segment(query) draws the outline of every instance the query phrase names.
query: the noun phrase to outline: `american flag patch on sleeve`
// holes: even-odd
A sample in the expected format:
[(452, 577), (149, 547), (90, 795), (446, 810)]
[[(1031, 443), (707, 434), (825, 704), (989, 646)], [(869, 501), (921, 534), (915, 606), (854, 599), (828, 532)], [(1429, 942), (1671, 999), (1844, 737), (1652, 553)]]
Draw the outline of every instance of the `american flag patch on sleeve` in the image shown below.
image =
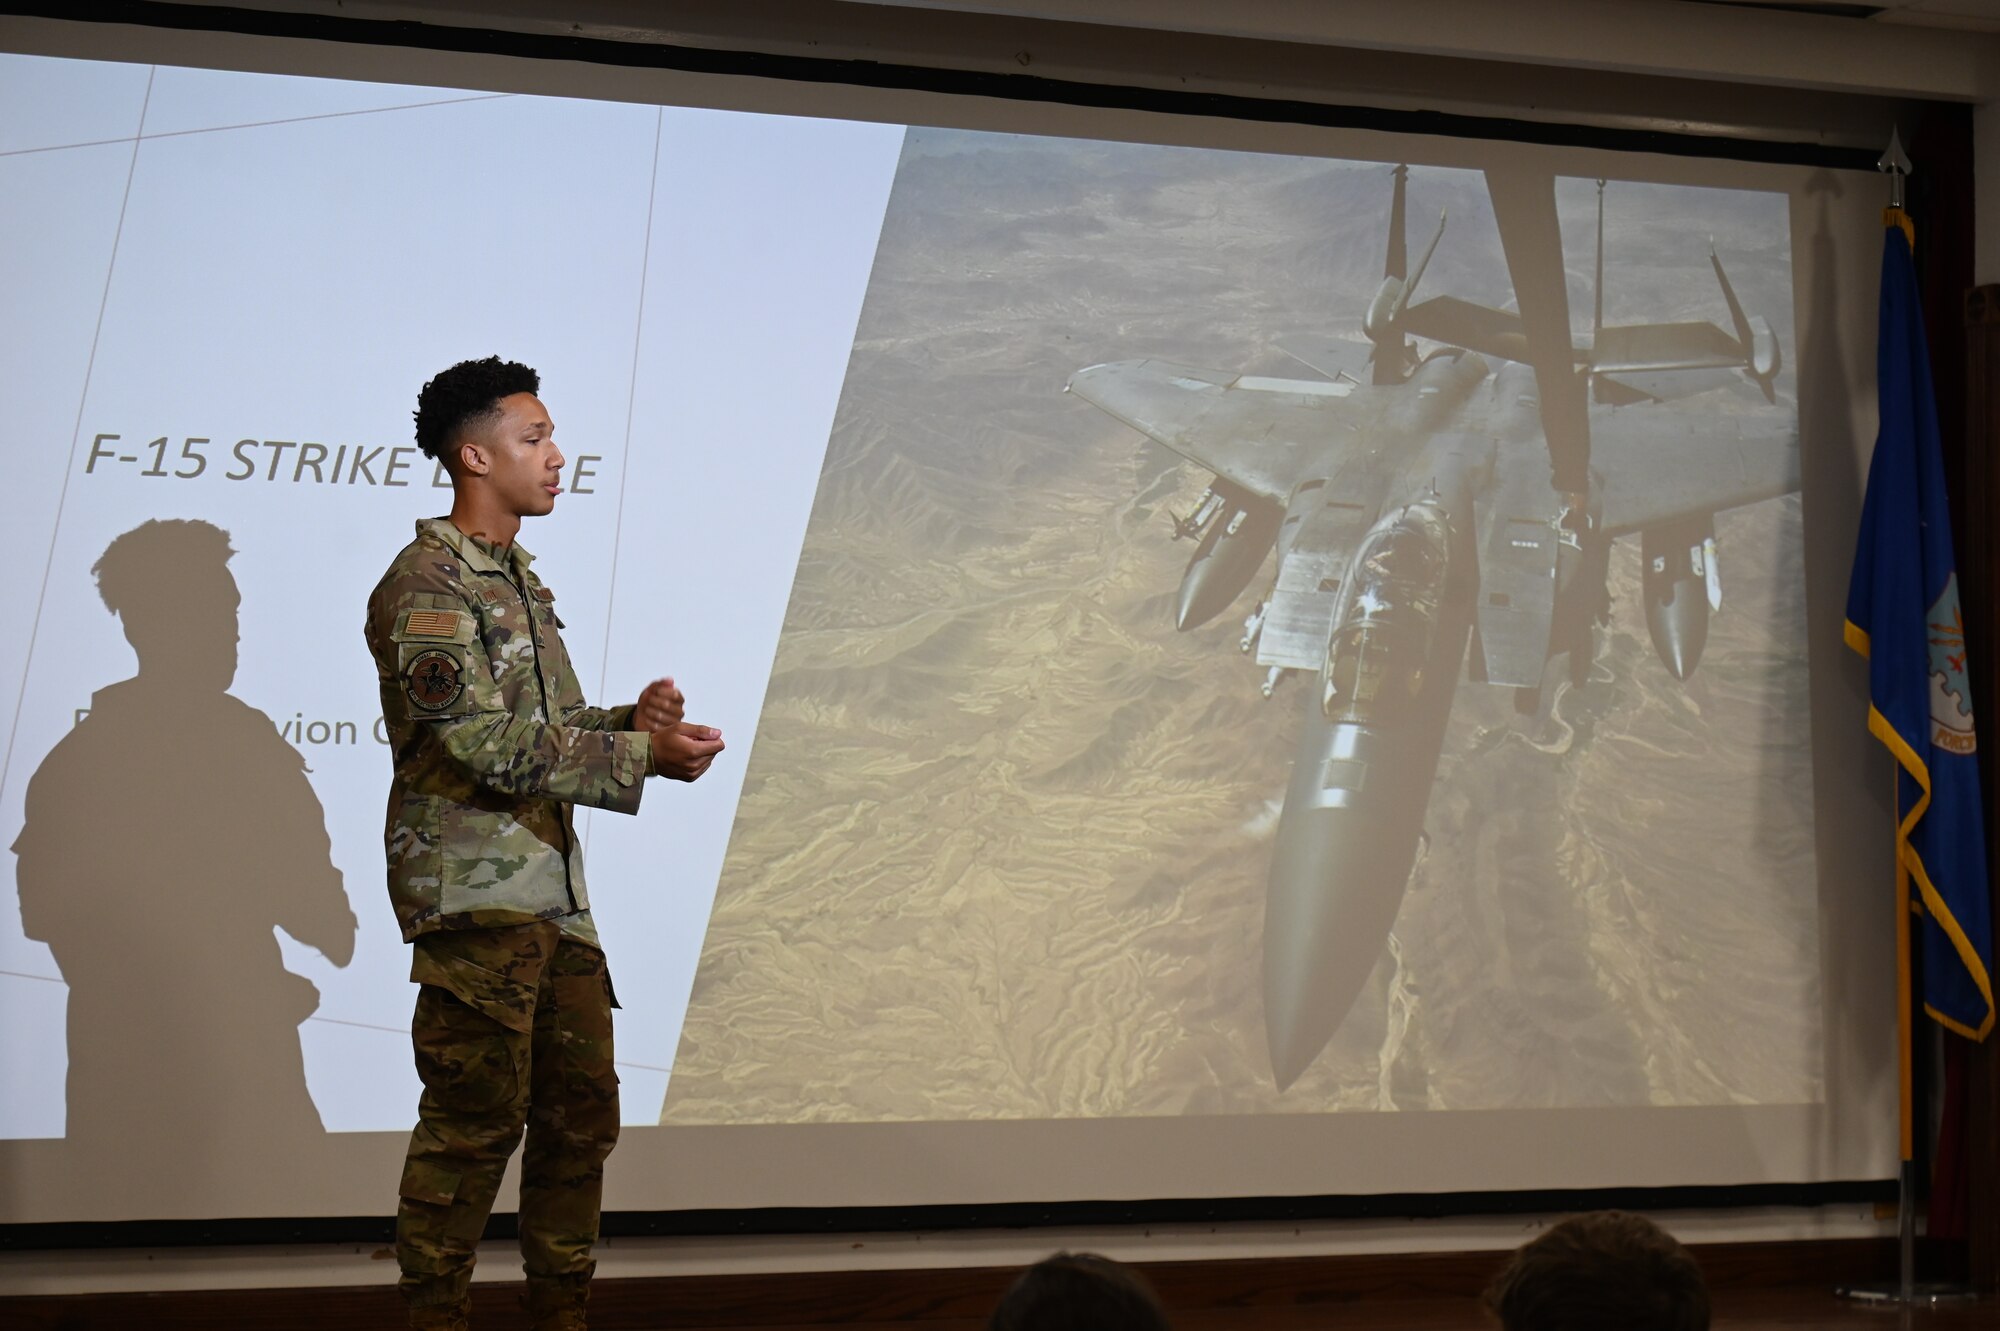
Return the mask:
[(405, 627), (405, 634), (411, 637), (452, 639), (457, 636), (460, 620), (460, 611), (411, 611), (408, 616)]

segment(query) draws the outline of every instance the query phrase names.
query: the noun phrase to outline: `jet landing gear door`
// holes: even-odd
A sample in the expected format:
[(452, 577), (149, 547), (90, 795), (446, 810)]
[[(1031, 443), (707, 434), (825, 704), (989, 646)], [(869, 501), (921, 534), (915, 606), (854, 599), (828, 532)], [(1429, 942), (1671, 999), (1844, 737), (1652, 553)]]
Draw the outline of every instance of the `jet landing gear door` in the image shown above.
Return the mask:
[(1486, 683), (1526, 689), (1539, 689), (1548, 655), (1557, 583), (1558, 535), (1555, 497), (1537, 467), (1532, 477), (1504, 487), (1486, 507), (1480, 566), (1480, 592), (1475, 623)]

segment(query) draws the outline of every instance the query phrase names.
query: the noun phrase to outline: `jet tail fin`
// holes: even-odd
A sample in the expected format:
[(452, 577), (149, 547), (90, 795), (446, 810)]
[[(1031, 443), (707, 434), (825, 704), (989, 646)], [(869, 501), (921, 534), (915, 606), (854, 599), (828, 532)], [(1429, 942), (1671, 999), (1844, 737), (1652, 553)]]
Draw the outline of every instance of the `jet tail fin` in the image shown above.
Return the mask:
[(1441, 210), (1436, 228), (1413, 273), (1405, 283), (1391, 320), (1400, 318), (1405, 313), (1411, 294), (1416, 290), (1429, 263), (1439, 244), (1447, 223), (1447, 214)]
[(1711, 262), (1728, 307), (1738, 342), (1747, 357), (1752, 340), (1752, 330), (1749, 321), (1728, 277), (1718, 253), (1711, 244)]
[(1747, 316), (1730, 282), (1718, 253), (1711, 245), (1711, 262), (1729, 309), (1738, 342), (1744, 358), (1743, 369), (1763, 392), (1767, 400), (1775, 402), (1774, 379), (1781, 364), (1777, 342), (1767, 320), (1760, 316), (1754, 319)]

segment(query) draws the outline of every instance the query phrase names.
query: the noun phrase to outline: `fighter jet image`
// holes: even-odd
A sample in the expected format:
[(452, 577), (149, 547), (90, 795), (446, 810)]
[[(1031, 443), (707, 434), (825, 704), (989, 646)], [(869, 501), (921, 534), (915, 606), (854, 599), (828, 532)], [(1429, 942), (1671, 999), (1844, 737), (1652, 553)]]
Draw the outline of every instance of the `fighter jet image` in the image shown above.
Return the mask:
[[(1447, 226), (1443, 215), (1413, 269), (1406, 260), (1407, 166), (1395, 169), (1383, 279), (1361, 320), (1366, 342), (1331, 338), (1280, 342), (1280, 349), (1322, 377), (1274, 378), (1144, 359), (1094, 365), (1073, 373), (1065, 389), (1215, 476), (1200, 506), (1175, 522), (1175, 537), (1196, 540), (1175, 604), (1178, 629), (1193, 630), (1224, 612), (1276, 551), (1274, 578), (1247, 618), (1239, 645), (1261, 668), (1267, 698), (1291, 674), (1311, 678), (1269, 870), (1263, 944), (1265, 1022), (1273, 1077), (1282, 1091), (1318, 1057), (1352, 1007), (1386, 946), (1412, 872), (1459, 677), (1514, 690), (1519, 711), (1546, 716), (1562, 677), (1583, 685), (1608, 608), (1609, 549), (1619, 537), (1640, 537), (1646, 621), (1660, 662), (1679, 681), (1697, 669), (1720, 594), (1713, 515), (1799, 489), (1796, 413), (1775, 392), (1781, 351), (1767, 321), (1745, 315), (1718, 255), (1710, 259), (1733, 323), (1603, 324), (1603, 182), (1599, 183), (1596, 312), (1590, 333), (1573, 335), (1552, 174), (1486, 172), (1517, 309), (1490, 308), (1444, 295), (1412, 303)], [(1721, 379), (1754, 386), (1749, 405), (1697, 400)]]

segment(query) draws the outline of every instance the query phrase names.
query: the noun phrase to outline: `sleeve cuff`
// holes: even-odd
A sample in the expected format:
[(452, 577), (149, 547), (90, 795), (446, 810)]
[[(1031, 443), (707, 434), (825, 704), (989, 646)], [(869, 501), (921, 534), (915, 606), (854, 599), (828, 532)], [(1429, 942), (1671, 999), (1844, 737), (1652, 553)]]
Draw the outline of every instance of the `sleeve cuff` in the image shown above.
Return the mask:
[(639, 732), (617, 732), (613, 739), (613, 782), (606, 792), (609, 797), (601, 807), (612, 811), (630, 814), (638, 811), (650, 765), (650, 745), (646, 734)]

